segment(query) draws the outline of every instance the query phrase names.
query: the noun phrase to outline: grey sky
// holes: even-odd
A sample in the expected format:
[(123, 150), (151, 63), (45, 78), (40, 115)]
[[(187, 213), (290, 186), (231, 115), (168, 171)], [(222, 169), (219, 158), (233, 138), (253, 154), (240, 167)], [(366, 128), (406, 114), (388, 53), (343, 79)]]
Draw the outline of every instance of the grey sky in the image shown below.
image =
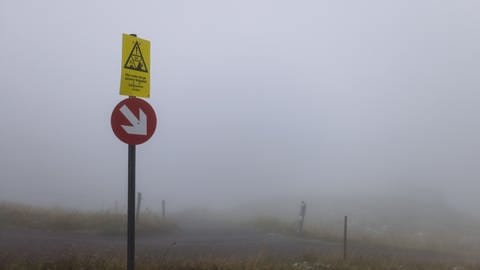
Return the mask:
[(147, 100), (156, 110), (158, 119), (157, 132), (151, 140), (137, 148), (137, 187), (147, 198), (166, 199), (179, 207), (231, 205), (242, 201), (294, 193), (335, 192), (379, 192), (414, 187), (437, 189), (447, 193), (451, 202), (460, 207), (478, 203), (480, 142), (479, 114), (480, 26), (479, 1), (217, 1), (0, 1), (2, 97), (0, 101), (0, 113), (4, 119), (0, 132), (0, 199), (94, 208), (111, 206), (115, 200), (126, 200), (127, 147), (114, 136), (109, 125), (112, 108), (124, 97), (119, 96), (121, 33), (134, 33), (151, 41), (151, 98)]

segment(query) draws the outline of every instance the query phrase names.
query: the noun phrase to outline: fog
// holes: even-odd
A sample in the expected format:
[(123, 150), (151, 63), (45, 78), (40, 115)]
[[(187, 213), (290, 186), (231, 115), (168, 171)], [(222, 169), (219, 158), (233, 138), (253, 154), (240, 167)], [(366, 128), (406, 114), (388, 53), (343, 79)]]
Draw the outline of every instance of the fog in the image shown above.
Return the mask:
[(116, 201), (125, 206), (127, 193), (127, 146), (116, 138), (110, 127), (110, 115), (115, 105), (125, 97), (119, 95), (122, 33), (133, 33), (151, 41), (151, 97), (147, 101), (155, 108), (158, 120), (156, 133), (149, 141), (137, 147), (137, 191), (142, 191), (146, 207), (158, 208), (162, 199), (166, 200), (170, 209), (178, 211), (194, 207), (229, 208), (258, 201), (328, 197), (332, 199), (363, 198), (398, 198), (439, 196), (447, 205), (470, 215), (478, 215), (480, 138), (479, 114), (480, 26), (479, 1), (207, 1), (0, 1), (1, 86), (0, 113), (3, 119), (0, 131), (0, 200), (69, 208), (102, 209), (113, 207)]

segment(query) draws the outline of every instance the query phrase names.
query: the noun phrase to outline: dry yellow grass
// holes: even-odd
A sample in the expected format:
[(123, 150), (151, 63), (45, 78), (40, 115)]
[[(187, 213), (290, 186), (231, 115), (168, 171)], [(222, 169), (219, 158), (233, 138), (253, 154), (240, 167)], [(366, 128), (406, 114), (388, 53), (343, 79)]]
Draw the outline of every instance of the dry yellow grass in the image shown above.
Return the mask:
[[(112, 211), (106, 211), (86, 212), (56, 208), (52, 209), (30, 206), (16, 203), (0, 202), (0, 228), (20, 228), (39, 229), (55, 231), (94, 231), (107, 234), (120, 234), (126, 232), (126, 214), (117, 213)], [(137, 231), (141, 233), (162, 232), (167, 232), (175, 229), (176, 225), (151, 212), (143, 212), (137, 226)]]
[[(194, 269), (205, 270), (221, 269), (230, 270), (254, 270), (258, 269), (267, 270), (314, 270), (318, 269), (343, 270), (433, 270), (461, 270), (480, 269), (480, 265), (467, 264), (463, 263), (430, 263), (410, 261), (401, 261), (390, 258), (371, 258), (365, 257), (348, 260), (339, 260), (338, 258), (328, 257), (305, 256), (295, 259), (276, 259), (260, 256), (247, 259), (210, 257), (198, 259), (180, 259), (145, 257), (137, 257), (136, 270), (157, 270), (161, 269), (180, 270), (190, 270)], [(95, 270), (99, 269), (110, 270), (121, 270), (126, 269), (124, 258), (113, 257), (107, 258), (101, 258), (93, 256), (85, 257), (72, 256), (68, 257), (46, 260), (40, 259), (34, 260), (30, 260), (26, 258), (16, 258), (0, 255), (0, 269), (11, 270), (52, 270), (56, 269), (83, 270)]]

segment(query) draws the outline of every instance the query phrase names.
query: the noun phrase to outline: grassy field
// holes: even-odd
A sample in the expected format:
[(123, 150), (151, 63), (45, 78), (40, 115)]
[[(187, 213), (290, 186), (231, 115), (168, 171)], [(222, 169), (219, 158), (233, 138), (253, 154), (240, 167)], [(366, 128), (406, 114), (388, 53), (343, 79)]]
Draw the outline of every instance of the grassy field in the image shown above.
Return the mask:
[[(430, 263), (410, 261), (400, 261), (390, 258), (357, 258), (349, 260), (341, 260), (337, 258), (325, 257), (319, 257), (308, 255), (294, 259), (273, 259), (260, 255), (255, 257), (246, 259), (209, 257), (198, 259), (179, 259), (144, 257), (137, 257), (136, 270), (158, 270), (162, 269), (179, 270), (191, 270), (195, 269), (204, 270), (216, 270), (220, 269), (233, 270), (252, 270), (256, 269), (271, 270), (283, 270), (281, 269), (302, 270), (328, 269), (335, 270), (383, 270), (387, 269), (396, 270), (461, 270), (480, 269), (480, 265), (451, 263)], [(64, 258), (33, 260), (11, 257), (7, 255), (0, 255), (0, 269), (11, 270), (85, 270), (96, 270), (100, 269), (109, 270), (121, 270), (126, 269), (124, 258), (115, 257), (105, 258), (93, 257), (95, 256), (84, 257), (72, 256)]]
[[(362, 245), (371, 245), (379, 247), (392, 248), (397, 248), (409, 250), (427, 251), (444, 253), (463, 257), (467, 260), (477, 260), (480, 253), (480, 243), (476, 237), (476, 232), (480, 231), (480, 227), (471, 228), (470, 230), (434, 230), (431, 226), (427, 226), (425, 231), (421, 234), (412, 232), (407, 230), (394, 230), (378, 232), (373, 231), (356, 226), (349, 226), (349, 228), (347, 236), (349, 243), (358, 243)], [(296, 223), (287, 221), (280, 218), (264, 216), (259, 216), (250, 221), (250, 225), (264, 232), (270, 232), (307, 238), (338, 242), (343, 241), (343, 220), (339, 219), (337, 223), (330, 222), (322, 224), (311, 223), (306, 225), (303, 233), (299, 235), (296, 231)], [(471, 236), (468, 240), (464, 237), (469, 235)]]
[[(112, 211), (105, 211), (87, 212), (68, 210), (58, 208), (54, 209), (35, 207), (16, 203), (0, 202), (0, 228), (17, 228), (34, 229), (54, 231), (86, 231), (97, 232), (105, 234), (124, 234), (126, 231), (126, 215)], [(151, 212), (142, 212), (141, 217), (137, 225), (136, 230), (140, 233), (163, 233), (175, 230), (176, 226), (175, 224), (164, 219), (160, 216)]]
[[(332, 255), (307, 254), (294, 258), (272, 258), (260, 253), (258, 255), (246, 258), (236, 257), (218, 257), (214, 255), (200, 258), (177, 258), (166, 256), (156, 256), (137, 254), (136, 270), (165, 269), (262, 269), (266, 270), (275, 269), (310, 270), (319, 269), (350, 269), (354, 270), (399, 269), (434, 269), (457, 270), (480, 269), (480, 265), (471, 263), (476, 260), (445, 260), (441, 262), (431, 262), (427, 260), (403, 259), (382, 256), (370, 257), (350, 256), (348, 260), (342, 260), (338, 254)], [(60, 209), (50, 209), (12, 203), (2, 202), (0, 206), (0, 229), (21, 228), (54, 231), (92, 231), (104, 234), (125, 234), (126, 226), (126, 215), (110, 211), (85, 212)], [(52, 254), (33, 256), (20, 252), (0, 250), (0, 269), (11, 270), (59, 270), (68, 269), (72, 270), (105, 269), (126, 269), (125, 262), (125, 254), (114, 253), (107, 255), (80, 254), (76, 252), (68, 252), (64, 254)], [(436, 246), (449, 240), (449, 236), (438, 237), (437, 242), (429, 242), (430, 237), (423, 239), (421, 245), (415, 245), (416, 239), (409, 239), (400, 234), (392, 234), (392, 238), (382, 238), (374, 236), (353, 228), (349, 235), (350, 240), (366, 244), (373, 243), (379, 245), (436, 250), (452, 249), (456, 245)], [(256, 218), (249, 224), (262, 231), (279, 233), (287, 235), (297, 235), (295, 231), (295, 224), (275, 217), (262, 216)], [(137, 227), (139, 233), (166, 233), (176, 229), (176, 225), (163, 219), (154, 213), (144, 212)], [(308, 225), (302, 237), (339, 241), (342, 236), (338, 226), (314, 226)], [(476, 250), (470, 249), (471, 254), (479, 254)], [(461, 253), (466, 250), (456, 250)]]

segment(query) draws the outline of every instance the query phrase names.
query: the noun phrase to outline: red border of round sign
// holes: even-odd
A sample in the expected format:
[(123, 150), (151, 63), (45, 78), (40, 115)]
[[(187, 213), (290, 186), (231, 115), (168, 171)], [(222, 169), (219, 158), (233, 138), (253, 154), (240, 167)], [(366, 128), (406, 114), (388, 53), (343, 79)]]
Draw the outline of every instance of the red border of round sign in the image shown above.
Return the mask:
[[(111, 126), (112, 130), (118, 139), (127, 144), (137, 145), (143, 143), (147, 141), (152, 137), (154, 133), (156, 128), (157, 120), (155, 112), (153, 108), (149, 103), (142, 99), (138, 98), (131, 97), (123, 100), (118, 103), (113, 110), (111, 116)], [(120, 111), (120, 109), (123, 105), (127, 105), (132, 111), (138, 118), (138, 108), (142, 109), (147, 117), (147, 135), (136, 135), (128, 134), (120, 125), (130, 125), (129, 121), (125, 117)]]

